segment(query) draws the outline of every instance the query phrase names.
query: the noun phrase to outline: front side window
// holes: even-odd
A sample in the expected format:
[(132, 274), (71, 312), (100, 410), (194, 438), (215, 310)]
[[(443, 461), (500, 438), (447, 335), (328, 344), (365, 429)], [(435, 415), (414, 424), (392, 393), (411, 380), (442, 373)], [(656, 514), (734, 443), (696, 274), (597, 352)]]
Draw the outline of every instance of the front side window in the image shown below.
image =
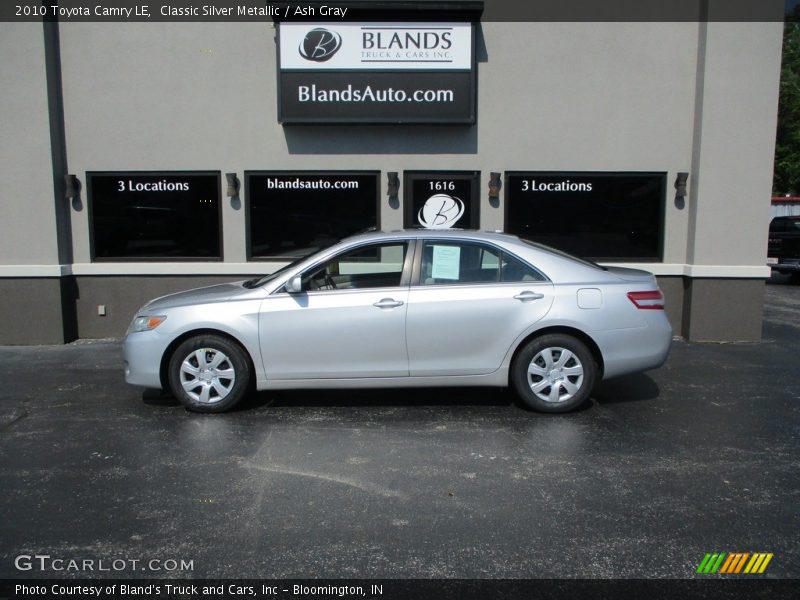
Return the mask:
[(467, 242), (431, 241), (424, 243), (423, 248), (420, 278), (421, 285), (465, 284), (534, 281), (541, 281), (545, 279), (535, 270), (515, 257), (501, 250), (480, 244)]
[(303, 276), (303, 289), (308, 291), (354, 289), (363, 289), (400, 286), (408, 244), (403, 241), (362, 247), (337, 256), (320, 267), (315, 268)]

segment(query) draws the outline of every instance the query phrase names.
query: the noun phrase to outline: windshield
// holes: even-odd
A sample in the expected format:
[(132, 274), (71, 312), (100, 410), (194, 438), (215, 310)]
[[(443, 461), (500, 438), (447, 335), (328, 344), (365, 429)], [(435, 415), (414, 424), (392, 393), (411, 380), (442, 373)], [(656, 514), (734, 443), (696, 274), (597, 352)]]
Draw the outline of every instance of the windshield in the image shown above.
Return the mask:
[(275, 279), (287, 271), (296, 266), (313, 254), (315, 254), (318, 250), (314, 250), (293, 261), (270, 274), (245, 281), (243, 285), (245, 288), (252, 289), (266, 284)]
[(567, 258), (588, 266), (602, 270), (607, 271), (607, 268), (594, 262), (578, 257), (563, 251), (543, 244), (520, 238), (521, 241), (531, 246), (562, 257)]

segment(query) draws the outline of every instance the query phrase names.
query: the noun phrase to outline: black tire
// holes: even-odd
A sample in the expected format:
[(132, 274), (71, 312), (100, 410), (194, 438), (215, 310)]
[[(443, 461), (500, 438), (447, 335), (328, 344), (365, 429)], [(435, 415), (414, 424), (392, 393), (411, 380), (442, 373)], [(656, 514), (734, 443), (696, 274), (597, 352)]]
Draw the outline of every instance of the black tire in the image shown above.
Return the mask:
[(789, 282), (793, 284), (800, 284), (800, 272), (794, 271), (789, 273), (790, 277)]
[[(178, 346), (171, 356), (168, 369), (168, 379), (170, 388), (174, 396), (190, 411), (206, 413), (219, 413), (231, 409), (248, 393), (252, 376), (250, 362), (244, 349), (237, 343), (222, 336), (208, 334), (191, 337)], [(200, 364), (201, 356), (206, 364)], [(197, 386), (190, 387), (195, 381)], [(184, 366), (186, 360), (188, 365)]]
[[(528, 407), (540, 412), (557, 413), (567, 412), (580, 406), (589, 396), (594, 386), (598, 369), (593, 356), (585, 344), (575, 337), (563, 334), (547, 334), (530, 341), (519, 351), (512, 366), (511, 376), (512, 384), (520, 398)], [(571, 353), (560, 367), (557, 367), (565, 349)], [(536, 357), (535, 365), (541, 373), (527, 372)], [(548, 398), (543, 398), (535, 392), (532, 386), (542, 383), (537, 391)], [(547, 349), (551, 349), (549, 354), (551, 369), (547, 368)], [(577, 386), (576, 390), (570, 390), (573, 386)]]

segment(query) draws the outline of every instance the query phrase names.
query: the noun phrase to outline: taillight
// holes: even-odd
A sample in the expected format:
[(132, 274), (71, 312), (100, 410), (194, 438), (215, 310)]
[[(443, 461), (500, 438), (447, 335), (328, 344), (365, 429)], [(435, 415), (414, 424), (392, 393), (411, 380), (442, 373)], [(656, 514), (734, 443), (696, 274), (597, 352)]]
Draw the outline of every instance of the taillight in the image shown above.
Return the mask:
[(629, 292), (627, 295), (633, 304), (639, 309), (649, 309), (664, 310), (664, 298), (662, 293), (659, 289), (652, 291)]

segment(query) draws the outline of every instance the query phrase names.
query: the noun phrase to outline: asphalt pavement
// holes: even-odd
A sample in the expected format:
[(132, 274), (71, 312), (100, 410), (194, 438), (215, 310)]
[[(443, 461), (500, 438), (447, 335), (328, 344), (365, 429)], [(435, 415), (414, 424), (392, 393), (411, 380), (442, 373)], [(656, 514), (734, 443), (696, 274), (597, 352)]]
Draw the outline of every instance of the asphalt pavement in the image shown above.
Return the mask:
[(777, 276), (767, 285), (763, 343), (755, 344), (698, 344), (675, 341), (668, 363), (656, 371), (604, 382), (583, 409), (568, 415), (542, 415), (520, 408), (510, 391), (478, 389), (432, 389), (385, 391), (297, 391), (258, 393), (232, 414), (214, 415), (189, 414), (169, 396), (124, 384), (120, 341), (83, 341), (63, 346), (0, 347), (0, 577), (83, 577), (89, 574), (26, 567), (19, 555), (126, 563), (108, 576), (319, 578), (527, 578), (531, 577), (692, 578), (706, 552), (773, 552), (765, 577), (800, 577), (800, 391), (800, 288)]

